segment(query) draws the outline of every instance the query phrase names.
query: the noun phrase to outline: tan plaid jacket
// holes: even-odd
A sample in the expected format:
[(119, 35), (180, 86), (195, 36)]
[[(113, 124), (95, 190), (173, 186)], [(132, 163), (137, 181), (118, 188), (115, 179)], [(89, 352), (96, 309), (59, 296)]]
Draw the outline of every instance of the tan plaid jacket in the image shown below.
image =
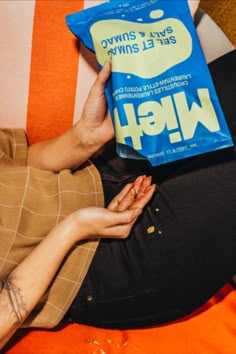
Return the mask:
[[(73, 173), (69, 170), (65, 170), (57, 174), (51, 172), (39, 170), (26, 165), (27, 141), (24, 130), (0, 129), (0, 278), (2, 279), (14, 269), (48, 233), (55, 225), (67, 215), (79, 208), (91, 206), (103, 206), (103, 195), (102, 186), (99, 174), (94, 165), (89, 162), (79, 170)], [(24, 327), (40, 327), (51, 328), (59, 323), (68, 309), (79, 290), (98, 245), (98, 241), (89, 241), (78, 244), (69, 252), (44, 296), (24, 324)], [(45, 263), (50, 256), (50, 255), (45, 255)]]

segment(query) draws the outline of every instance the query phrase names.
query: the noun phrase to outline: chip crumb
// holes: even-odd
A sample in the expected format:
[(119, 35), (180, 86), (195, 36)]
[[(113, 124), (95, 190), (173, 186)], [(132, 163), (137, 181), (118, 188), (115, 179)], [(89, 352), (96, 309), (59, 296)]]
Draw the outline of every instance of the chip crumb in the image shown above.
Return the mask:
[(125, 342), (121, 345), (126, 346), (127, 346), (128, 342), (127, 340), (126, 342)]
[(106, 338), (106, 342), (110, 344), (113, 342), (112, 340), (108, 338), (107, 340)]
[(86, 343), (90, 344), (94, 344), (98, 346), (101, 344), (96, 340), (94, 339), (90, 339), (86, 341), (88, 342)]
[(98, 354), (106, 354), (106, 352), (102, 349), (99, 350), (100, 353)]
[(93, 344), (98, 345), (99, 347), (100, 343), (96, 340), (93, 340)]
[(161, 210), (158, 208), (156, 208), (155, 211), (158, 212)]
[(155, 229), (155, 227), (153, 226), (149, 226), (151, 227), (148, 227), (146, 231), (147, 231), (148, 234), (154, 233)]
[(133, 188), (130, 190), (131, 196), (131, 202), (133, 202), (136, 198), (136, 192), (135, 188)]
[(145, 192), (147, 192), (152, 189), (152, 185), (150, 185), (145, 188)]
[(158, 230), (158, 234), (160, 234), (161, 236), (162, 232), (161, 230), (160, 230)]

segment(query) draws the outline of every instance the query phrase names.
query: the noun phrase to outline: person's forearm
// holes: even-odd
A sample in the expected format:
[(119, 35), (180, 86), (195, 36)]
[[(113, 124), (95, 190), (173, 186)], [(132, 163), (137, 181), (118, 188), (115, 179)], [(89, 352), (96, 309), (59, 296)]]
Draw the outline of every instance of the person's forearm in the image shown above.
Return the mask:
[(27, 164), (31, 166), (45, 170), (49, 170), (55, 172), (57, 172), (63, 169), (70, 169), (74, 170), (87, 160), (102, 146), (94, 144), (90, 144), (88, 140), (85, 141), (87, 134), (83, 134), (84, 126), (79, 122), (60, 136), (56, 138), (39, 142), (30, 146), (28, 150)]
[(4, 346), (33, 309), (43, 295), (51, 281), (63, 259), (73, 244), (70, 235), (70, 225), (66, 222), (63, 227), (59, 226), (54, 229), (34, 250), (8, 277), (0, 282), (0, 349)]
[(155, 190), (155, 185), (151, 185), (151, 177), (141, 176), (132, 183), (127, 184), (116, 197), (112, 200), (107, 209), (96, 207), (92, 207), (79, 209), (68, 216), (50, 232), (47, 236), (11, 273), (7, 278), (0, 281), (0, 349), (5, 345), (18, 328), (24, 321), (44, 294), (56, 273), (63, 259), (71, 248), (76, 242), (93, 238), (127, 238), (134, 223), (142, 212), (142, 210), (151, 198)]

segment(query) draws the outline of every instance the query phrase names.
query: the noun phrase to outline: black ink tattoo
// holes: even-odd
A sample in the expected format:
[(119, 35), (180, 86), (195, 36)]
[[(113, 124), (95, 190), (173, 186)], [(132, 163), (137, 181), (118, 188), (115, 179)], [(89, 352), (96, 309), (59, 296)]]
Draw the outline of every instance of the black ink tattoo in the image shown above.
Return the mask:
[(20, 288), (17, 287), (14, 283), (14, 278), (13, 280), (10, 276), (2, 280), (1, 285), (1, 293), (4, 289), (6, 291), (8, 296), (11, 312), (14, 316), (16, 320), (16, 323), (20, 323), (25, 315), (27, 311), (26, 312), (26, 307)]

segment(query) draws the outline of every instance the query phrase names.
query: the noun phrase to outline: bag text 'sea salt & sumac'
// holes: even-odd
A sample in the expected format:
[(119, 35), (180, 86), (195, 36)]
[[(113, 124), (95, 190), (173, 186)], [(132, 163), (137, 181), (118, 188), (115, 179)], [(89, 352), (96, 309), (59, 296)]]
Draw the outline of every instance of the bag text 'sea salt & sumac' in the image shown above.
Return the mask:
[(111, 62), (112, 72), (105, 91), (115, 130), (118, 154), (122, 157), (133, 158), (147, 158), (153, 166), (204, 153), (232, 146), (232, 140), (206, 63), (190, 12), (187, 0), (138, 0), (124, 1), (113, 0), (65, 17), (67, 24), (71, 31), (91, 50), (95, 53), (100, 69), (107, 60)]

